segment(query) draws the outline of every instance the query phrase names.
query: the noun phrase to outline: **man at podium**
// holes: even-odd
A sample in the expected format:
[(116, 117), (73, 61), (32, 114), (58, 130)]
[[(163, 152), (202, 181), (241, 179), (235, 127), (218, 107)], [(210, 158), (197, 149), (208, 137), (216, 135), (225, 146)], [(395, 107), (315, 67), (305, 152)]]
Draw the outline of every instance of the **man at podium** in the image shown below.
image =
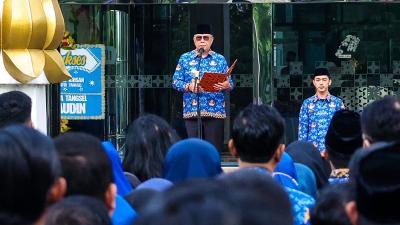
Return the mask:
[[(213, 84), (213, 92), (206, 91), (198, 84), (205, 72), (218, 73), (226, 73), (228, 69), (227, 63), (224, 56), (211, 50), (211, 46), (213, 42), (214, 38), (212, 34), (210, 25), (206, 24), (199, 24), (193, 37), (195, 49), (181, 55), (173, 77), (172, 87), (178, 91), (183, 92), (183, 115), (187, 132), (189, 137), (201, 137), (215, 145), (215, 147), (221, 151), (223, 146), (223, 139), (224, 119), (226, 118), (224, 93), (233, 89), (233, 82), (230, 76), (223, 82)], [(197, 116), (200, 111), (200, 117)], [(201, 136), (198, 131), (202, 132)]]

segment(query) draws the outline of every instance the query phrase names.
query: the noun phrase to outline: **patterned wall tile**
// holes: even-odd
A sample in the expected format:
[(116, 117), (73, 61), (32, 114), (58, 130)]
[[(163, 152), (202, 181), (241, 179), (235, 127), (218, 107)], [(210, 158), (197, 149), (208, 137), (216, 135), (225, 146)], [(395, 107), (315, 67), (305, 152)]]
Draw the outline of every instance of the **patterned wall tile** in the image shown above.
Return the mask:
[(367, 86), (379, 86), (380, 84), (380, 75), (378, 74), (368, 74), (367, 77)]
[(400, 87), (400, 79), (393, 79), (393, 87)]
[(355, 87), (362, 87), (367, 85), (367, 75), (365, 74), (356, 74), (355, 76), (354, 74)]
[(303, 88), (303, 99), (305, 99), (314, 95), (315, 93), (315, 88), (313, 87), (309, 87), (311, 88)]
[(331, 87), (341, 87), (343, 82), (342, 77), (342, 75), (334, 75), (336, 76), (332, 77), (332, 82)]
[(358, 87), (360, 88), (355, 88), (355, 95), (353, 103), (354, 110), (358, 112), (361, 112), (366, 104), (368, 103), (367, 95), (368, 93), (367, 87)]
[(303, 87), (313, 87), (312, 79), (312, 75), (303, 75)]
[(289, 76), (281, 75), (281, 76), (274, 79), (275, 81), (276, 87), (279, 88), (289, 87), (290, 85), (289, 80)]
[(291, 88), (290, 91), (290, 100), (302, 100), (303, 97), (302, 92), (302, 88)]
[(355, 89), (353, 88), (341, 88), (341, 92), (339, 96), (343, 101), (344, 104), (347, 109), (353, 110), (353, 104), (355, 96)]
[(330, 62), (326, 61), (315, 61), (315, 68), (328, 68), (328, 63)]
[(367, 73), (370, 74), (379, 74), (380, 72), (380, 61), (368, 61), (367, 64)]
[(372, 87), (368, 87), (368, 97), (367, 95), (368, 102), (371, 102), (384, 96), (389, 95), (392, 91), (392, 90), (386, 87), (382, 87), (376, 86), (378, 87), (370, 86)]
[(282, 101), (290, 101), (290, 88), (277, 88), (277, 100)]
[(290, 75), (290, 87), (302, 87), (303, 83), (303, 77), (300, 75)]
[(330, 88), (329, 92), (331, 92), (329, 93), (335, 96), (340, 96), (341, 94), (341, 87), (332, 87), (334, 88)]
[(290, 62), (289, 67), (289, 74), (292, 75), (299, 75), (303, 74), (303, 62), (299, 61), (294, 61), (296, 62)]
[(248, 87), (253, 87), (253, 75), (251, 74), (235, 74), (233, 77), (234, 82), (236, 87), (243, 87), (241, 88)]
[(355, 74), (355, 72), (352, 65), (350, 61), (341, 61), (341, 74)]
[(398, 61), (394, 60), (392, 66), (393, 74), (400, 74), (400, 61)]
[(380, 77), (380, 86), (385, 87), (393, 87), (393, 74), (381, 74)]

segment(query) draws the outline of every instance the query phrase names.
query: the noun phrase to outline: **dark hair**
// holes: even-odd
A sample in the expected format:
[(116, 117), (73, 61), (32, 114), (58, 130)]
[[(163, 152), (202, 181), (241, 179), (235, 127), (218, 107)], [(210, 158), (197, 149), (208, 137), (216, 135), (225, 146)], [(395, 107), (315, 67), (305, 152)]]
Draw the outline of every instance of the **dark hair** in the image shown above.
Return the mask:
[(59, 136), (54, 139), (55, 144), (60, 157), (64, 177), (67, 181), (67, 191), (66, 195), (78, 194), (92, 196), (104, 200), (105, 194), (110, 184), (114, 183), (111, 163), (99, 139), (89, 134), (77, 132), (69, 132)]
[(329, 159), (336, 168), (347, 168), (349, 162), (352, 155), (358, 148), (362, 147), (362, 136), (360, 119), (360, 115), (356, 112), (348, 110), (338, 110), (333, 116), (330, 123), (325, 139), (326, 147), (328, 154)]
[(278, 111), (272, 107), (267, 105), (249, 105), (241, 111), (235, 119), (233, 124), (232, 137), (235, 146), (240, 159), (244, 161), (253, 163), (268, 162), (271, 158), (280, 144), (282, 143), (284, 132), (284, 121)]
[(47, 213), (46, 220), (46, 225), (111, 225), (110, 218), (108, 214), (108, 210), (103, 202), (98, 199), (92, 197), (76, 195), (77, 196), (70, 196), (57, 203), (50, 208)]
[(193, 181), (180, 183), (167, 190), (157, 197), (152, 200), (137, 218), (136, 225), (169, 225), (186, 224), (209, 225), (217, 224), (220, 225), (239, 225), (239, 215), (234, 207), (228, 202), (227, 193), (221, 184), (211, 180), (197, 180)]
[(372, 142), (385, 141), (394, 141), (400, 139), (400, 98), (396, 96), (386, 96), (367, 105), (364, 109), (361, 116), (361, 124), (362, 130), (367, 139), (368, 139)]
[(0, 127), (4, 127), (13, 124), (24, 123), (28, 122), (31, 118), (31, 112), (32, 102), (30, 97), (24, 93), (20, 91), (11, 91), (0, 94)]
[(322, 76), (324, 75), (328, 76), (329, 79), (331, 79), (331, 77), (328, 69), (324, 68), (317, 68), (314, 70), (314, 74), (312, 75), (312, 79), (315, 79), (316, 76)]
[(246, 168), (222, 175), (218, 178), (225, 186), (225, 191), (229, 194), (229, 198), (237, 208), (241, 216), (240, 220), (242, 225), (256, 225), (273, 224), (286, 225), (293, 224), (293, 220), (291, 204), (288, 195), (282, 186), (275, 181), (269, 173), (261, 172), (254, 168)]
[(397, 208), (392, 206), (390, 203), (395, 203), (400, 201), (400, 142), (396, 141), (397, 142), (382, 142), (372, 145), (368, 148), (360, 150), (354, 154), (350, 164), (350, 181), (354, 183), (356, 188), (355, 197), (358, 212), (365, 220), (363, 224), (399, 224), (400, 222)]
[(125, 148), (125, 156), (123, 162), (123, 169), (137, 176), (142, 181), (155, 177), (161, 177), (162, 175), (163, 164), (166, 153), (169, 147), (180, 139), (175, 130), (163, 119), (155, 115), (149, 114), (138, 118), (129, 126), (126, 139)]
[(12, 224), (15, 216), (21, 219), (20, 224), (24, 221), (30, 225), (34, 222), (41, 216), (45, 209), (49, 190), (61, 173), (60, 163), (52, 140), (38, 131), (23, 125), (13, 125), (0, 130), (0, 178), (1, 182), (0, 189), (0, 224)]
[(339, 184), (329, 185), (324, 188), (321, 192), (318, 198), (314, 207), (311, 211), (311, 224), (316, 225), (351, 225), (351, 221), (346, 212), (345, 207), (346, 204), (354, 199), (354, 195), (352, 186), (348, 182), (343, 184)]

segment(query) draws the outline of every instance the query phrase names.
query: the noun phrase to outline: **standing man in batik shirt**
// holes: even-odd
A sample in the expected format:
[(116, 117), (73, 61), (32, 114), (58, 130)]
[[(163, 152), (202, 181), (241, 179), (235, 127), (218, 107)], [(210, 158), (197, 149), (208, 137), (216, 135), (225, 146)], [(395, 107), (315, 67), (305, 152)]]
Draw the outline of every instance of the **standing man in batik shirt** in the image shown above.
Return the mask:
[[(172, 87), (177, 90), (183, 93), (183, 116), (188, 135), (190, 137), (198, 137), (197, 130), (197, 110), (199, 105), (203, 128), (203, 135), (204, 139), (215, 145), (216, 148), (221, 151), (223, 147), (224, 123), (224, 119), (226, 118), (224, 93), (233, 89), (233, 82), (230, 76), (225, 82), (218, 83), (213, 86), (218, 92), (204, 92), (200, 86), (197, 89), (195, 83), (196, 78), (200, 81), (205, 72), (226, 73), (228, 69), (227, 62), (223, 56), (211, 50), (211, 46), (213, 42), (214, 38), (211, 31), (211, 27), (206, 24), (198, 24), (196, 32), (193, 38), (195, 49), (181, 55), (173, 77)], [(197, 101), (197, 93), (199, 96), (199, 104)]]
[(325, 157), (325, 137), (333, 115), (337, 111), (344, 108), (343, 101), (339, 98), (334, 96), (329, 93), (329, 86), (331, 85), (332, 81), (328, 70), (324, 68), (317, 68), (314, 73), (313, 78), (313, 84), (316, 89), (316, 94), (306, 99), (302, 104), (299, 117), (299, 130), (298, 139), (310, 142), (320, 151), (321, 155)]

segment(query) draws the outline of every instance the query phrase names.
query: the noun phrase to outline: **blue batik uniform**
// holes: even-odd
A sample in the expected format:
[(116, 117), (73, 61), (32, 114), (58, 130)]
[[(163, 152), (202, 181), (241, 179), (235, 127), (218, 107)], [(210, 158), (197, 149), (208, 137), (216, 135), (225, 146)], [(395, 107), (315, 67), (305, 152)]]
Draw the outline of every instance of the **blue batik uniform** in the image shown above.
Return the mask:
[(348, 183), (349, 181), (349, 168), (339, 168), (341, 169), (336, 169), (332, 170), (332, 171), (328, 180), (330, 184), (335, 184)]
[[(315, 199), (309, 195), (300, 191), (294, 189), (289, 187), (283, 186), (287, 193), (291, 204), (292, 212), (294, 221), (294, 225), (309, 225), (311, 224), (310, 217), (310, 210), (314, 207), (315, 203)], [(266, 168), (260, 167), (247, 167), (247, 169), (252, 169), (261, 173), (263, 173), (271, 175), (271, 174)]]
[[(173, 77), (172, 87), (180, 92), (184, 92), (183, 97), (183, 118), (187, 119), (197, 117), (197, 98), (196, 93), (194, 93), (187, 91), (187, 87), (195, 77), (195, 73), (192, 71), (201, 71), (199, 75), (201, 80), (204, 72), (224, 73), (227, 72), (228, 66), (225, 57), (213, 51), (210, 51), (206, 58), (202, 58), (199, 69), (200, 56), (198, 58), (196, 49), (191, 51), (183, 54), (180, 58)], [(225, 106), (224, 91), (217, 92), (204, 92), (199, 94), (200, 102), (200, 113), (202, 117), (222, 118), (226, 118)], [(233, 89), (233, 81), (229, 75), (229, 81), (231, 89)]]
[(304, 101), (301, 107), (299, 118), (299, 130), (298, 139), (301, 140), (310, 142), (317, 147), (320, 152), (324, 151), (326, 149), (325, 144), (325, 137), (332, 118), (335, 112), (341, 109), (345, 108), (341, 99), (332, 95), (328, 94), (327, 99), (319, 99), (317, 95), (315, 95), (305, 100)]

